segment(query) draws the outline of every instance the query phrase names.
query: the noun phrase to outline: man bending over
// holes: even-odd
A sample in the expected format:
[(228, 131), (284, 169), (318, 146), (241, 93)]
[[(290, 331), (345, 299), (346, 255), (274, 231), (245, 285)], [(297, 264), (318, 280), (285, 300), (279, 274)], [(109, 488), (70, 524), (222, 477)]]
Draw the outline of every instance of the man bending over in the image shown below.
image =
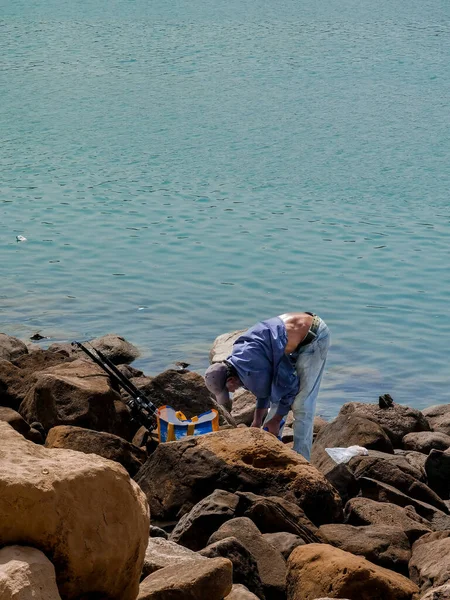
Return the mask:
[(330, 341), (330, 332), (325, 322), (316, 315), (308, 312), (284, 314), (258, 323), (249, 329), (234, 342), (231, 355), (224, 361), (210, 365), (205, 374), (205, 382), (207, 387), (215, 396), (218, 403), (223, 405), (229, 402), (229, 394), (242, 387), (252, 392), (257, 398), (252, 427), (263, 427), (276, 436), (280, 435), (280, 424), (289, 411), (293, 410), (294, 449), (309, 461), (313, 436), (313, 424), (317, 397), (323, 373)]

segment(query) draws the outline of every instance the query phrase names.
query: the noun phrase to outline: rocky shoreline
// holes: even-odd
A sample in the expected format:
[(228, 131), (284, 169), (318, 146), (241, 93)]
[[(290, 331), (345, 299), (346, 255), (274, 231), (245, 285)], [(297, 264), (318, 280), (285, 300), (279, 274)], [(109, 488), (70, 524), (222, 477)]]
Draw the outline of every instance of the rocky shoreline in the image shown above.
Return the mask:
[[(249, 428), (255, 398), (248, 392), (237, 393), (229, 413), (221, 411), (219, 432), (163, 444), (131, 418), (125, 393), (112, 383), (103, 370), (69, 344), (54, 344), (45, 350), (0, 333), (0, 600), (163, 600), (323, 600), (330, 598), (353, 600), (450, 600), (450, 403), (421, 411), (394, 403), (346, 403), (331, 423), (317, 417), (311, 464), (292, 451), (292, 433), (287, 422), (282, 442), (264, 431)], [(216, 406), (199, 374), (180, 367), (150, 378), (130, 364), (138, 357), (138, 350), (123, 338), (111, 334), (92, 341), (156, 406), (169, 405), (191, 417)], [(335, 464), (325, 448), (363, 445), (369, 454), (356, 456), (346, 463)], [(219, 360), (234, 334), (220, 335), (211, 351), (210, 360)]]

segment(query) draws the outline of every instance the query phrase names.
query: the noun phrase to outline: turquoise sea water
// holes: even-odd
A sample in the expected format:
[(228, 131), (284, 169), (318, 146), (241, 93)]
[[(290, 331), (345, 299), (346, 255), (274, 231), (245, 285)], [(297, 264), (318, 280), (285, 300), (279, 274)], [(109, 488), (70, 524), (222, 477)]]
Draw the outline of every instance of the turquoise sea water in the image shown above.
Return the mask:
[[(418, 407), (449, 401), (449, 363), (450, 103), (450, 4), (438, 1), (400, 0), (320, 2), (305, 0), (200, 2), (57, 0), (0, 1), (0, 275), (0, 330), (25, 339), (38, 330), (52, 341), (83, 339), (116, 331), (139, 346), (143, 355), (136, 364), (152, 375), (182, 359), (201, 372), (207, 366), (209, 346), (217, 335), (290, 310), (315, 310), (332, 329), (333, 343), (319, 401), (319, 412), (331, 417), (344, 401), (376, 401), (379, 394), (389, 392), (394, 399)], [(16, 243), (16, 235), (26, 236), (27, 242)]]

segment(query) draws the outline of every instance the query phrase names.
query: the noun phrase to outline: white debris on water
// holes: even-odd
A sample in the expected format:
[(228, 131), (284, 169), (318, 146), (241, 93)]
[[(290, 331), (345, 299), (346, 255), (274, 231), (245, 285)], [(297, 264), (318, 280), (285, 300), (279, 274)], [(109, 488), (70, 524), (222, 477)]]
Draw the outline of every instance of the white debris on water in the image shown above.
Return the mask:
[(27, 241), (27, 238), (21, 235), (17, 235), (16, 237), (16, 241), (19, 242), (23, 242)]

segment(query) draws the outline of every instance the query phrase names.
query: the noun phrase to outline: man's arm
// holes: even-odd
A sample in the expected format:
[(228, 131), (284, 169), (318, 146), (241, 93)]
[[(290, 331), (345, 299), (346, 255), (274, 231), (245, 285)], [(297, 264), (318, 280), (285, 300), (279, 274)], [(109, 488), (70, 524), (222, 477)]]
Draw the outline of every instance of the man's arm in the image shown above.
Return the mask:
[(251, 426), (252, 427), (254, 427), (261, 428), (265, 417), (268, 411), (268, 408), (262, 407), (264, 408), (258, 408), (258, 405), (255, 409), (253, 420)]

